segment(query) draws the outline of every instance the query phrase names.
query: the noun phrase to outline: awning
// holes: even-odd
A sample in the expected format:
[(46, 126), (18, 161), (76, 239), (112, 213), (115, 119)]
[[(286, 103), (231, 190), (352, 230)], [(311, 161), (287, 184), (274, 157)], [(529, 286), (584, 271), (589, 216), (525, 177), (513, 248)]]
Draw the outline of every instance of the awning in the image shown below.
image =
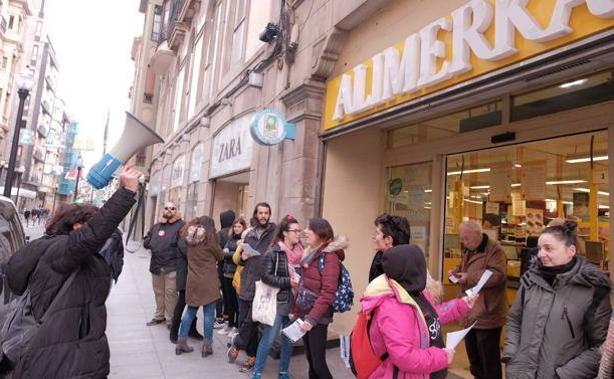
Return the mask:
[[(36, 192), (22, 188), (19, 191), (19, 197), (34, 199), (36, 198)], [(12, 187), (11, 190), (11, 196), (17, 196), (17, 187)], [(0, 186), (0, 193), (4, 193), (4, 186)]]

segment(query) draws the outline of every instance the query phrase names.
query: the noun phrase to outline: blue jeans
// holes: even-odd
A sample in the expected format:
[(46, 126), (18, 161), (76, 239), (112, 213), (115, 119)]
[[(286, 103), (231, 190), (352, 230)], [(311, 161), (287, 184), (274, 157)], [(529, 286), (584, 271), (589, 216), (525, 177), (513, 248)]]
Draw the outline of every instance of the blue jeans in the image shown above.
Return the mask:
[[(254, 374), (261, 374), (266, 364), (266, 360), (272, 345), (275, 339), (280, 333), (281, 329), (289, 325), (290, 321), (288, 316), (283, 316), (278, 314), (275, 319), (273, 326), (263, 325), (263, 332), (257, 351), (256, 360), (254, 368)], [(282, 332), (282, 338), (281, 355), (279, 365), (279, 372), (288, 372), (289, 365), (293, 347), (292, 343)]]
[[(211, 341), (213, 337), (213, 331), (216, 305), (216, 301), (205, 305), (203, 305), (204, 335), (204, 339)], [(187, 337), (193, 320), (196, 315), (198, 308), (193, 306), (188, 306), (181, 320), (179, 332), (179, 337)]]

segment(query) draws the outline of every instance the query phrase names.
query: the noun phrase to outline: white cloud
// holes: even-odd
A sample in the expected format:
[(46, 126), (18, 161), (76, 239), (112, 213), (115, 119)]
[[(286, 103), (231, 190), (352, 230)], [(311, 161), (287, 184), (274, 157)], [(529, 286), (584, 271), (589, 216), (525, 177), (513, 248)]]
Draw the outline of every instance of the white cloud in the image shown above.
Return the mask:
[(79, 122), (82, 135), (92, 138), (95, 143), (96, 151), (84, 154), (84, 162), (87, 170), (101, 157), (104, 126), (106, 120), (107, 108), (111, 110), (108, 148), (112, 147), (122, 131), (125, 119), (124, 112), (129, 109), (128, 93), (134, 76), (134, 63), (129, 56), (133, 40), (137, 36), (142, 34), (143, 26), (143, 14), (139, 12), (139, 0), (107, 0), (103, 2), (88, 0), (54, 0), (47, 2), (45, 16), (47, 30), (56, 52), (60, 72), (58, 82), (59, 94), (65, 101), (69, 112)]

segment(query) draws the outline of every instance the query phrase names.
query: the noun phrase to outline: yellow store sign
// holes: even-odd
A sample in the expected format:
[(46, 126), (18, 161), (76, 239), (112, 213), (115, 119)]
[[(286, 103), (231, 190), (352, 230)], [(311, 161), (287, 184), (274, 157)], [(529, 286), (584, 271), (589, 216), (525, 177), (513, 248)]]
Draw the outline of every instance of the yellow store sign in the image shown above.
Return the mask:
[(327, 84), (324, 131), (331, 129), (391, 107), (481, 75), (614, 27), (614, 0), (471, 0), (448, 16), (435, 20), (404, 40), (384, 50), (345, 73), (330, 80)]

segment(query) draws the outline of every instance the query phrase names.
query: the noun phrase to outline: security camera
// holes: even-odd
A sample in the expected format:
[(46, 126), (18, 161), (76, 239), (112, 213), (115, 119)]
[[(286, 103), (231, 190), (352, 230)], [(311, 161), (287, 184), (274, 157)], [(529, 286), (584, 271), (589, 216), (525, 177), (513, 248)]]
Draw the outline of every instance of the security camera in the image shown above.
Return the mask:
[(275, 38), (279, 36), (281, 32), (280, 27), (277, 25), (272, 23), (268, 23), (264, 30), (259, 34), (259, 39), (263, 42), (268, 43), (272, 42)]

